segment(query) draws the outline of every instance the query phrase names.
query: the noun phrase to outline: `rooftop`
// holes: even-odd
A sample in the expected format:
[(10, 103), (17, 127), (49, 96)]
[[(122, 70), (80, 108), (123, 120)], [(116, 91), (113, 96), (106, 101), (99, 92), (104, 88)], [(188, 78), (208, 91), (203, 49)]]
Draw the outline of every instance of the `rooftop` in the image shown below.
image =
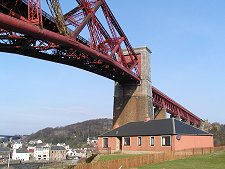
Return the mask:
[(0, 147), (0, 152), (9, 152), (11, 150), (7, 147)]
[(100, 137), (109, 137), (134, 136), (144, 136), (171, 135), (213, 135), (209, 133), (193, 126), (187, 124), (176, 119), (172, 118), (167, 118), (169, 119), (151, 120), (150, 120), (146, 122), (142, 121), (136, 122), (131, 122), (112, 130), (100, 135)]
[(62, 146), (53, 146), (52, 145), (51, 150), (64, 150), (66, 149)]
[(17, 148), (16, 153), (29, 153), (27, 149), (18, 149)]

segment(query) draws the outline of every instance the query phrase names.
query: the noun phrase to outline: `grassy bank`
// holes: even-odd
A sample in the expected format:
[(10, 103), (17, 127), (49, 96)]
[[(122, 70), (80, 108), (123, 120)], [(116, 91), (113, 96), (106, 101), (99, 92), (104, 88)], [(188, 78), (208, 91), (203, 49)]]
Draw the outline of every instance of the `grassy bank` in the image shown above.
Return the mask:
[(114, 160), (126, 158), (129, 158), (137, 156), (141, 156), (143, 154), (113, 154), (111, 155), (101, 155), (98, 160), (99, 161), (103, 161)]
[(225, 168), (225, 152), (216, 152), (218, 153), (214, 153), (201, 156), (193, 157), (185, 159), (179, 160), (169, 161), (161, 163), (148, 165), (140, 167), (138, 168), (141, 169), (213, 169), (221, 169)]

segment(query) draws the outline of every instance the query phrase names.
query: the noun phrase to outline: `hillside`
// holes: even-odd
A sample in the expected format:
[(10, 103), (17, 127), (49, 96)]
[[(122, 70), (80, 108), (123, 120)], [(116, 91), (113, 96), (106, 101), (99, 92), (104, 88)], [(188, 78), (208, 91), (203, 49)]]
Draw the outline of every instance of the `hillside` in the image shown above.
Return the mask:
[[(98, 119), (90, 120), (73, 124), (62, 127), (50, 128), (46, 128), (39, 131), (33, 134), (29, 135), (26, 139), (28, 141), (34, 139), (39, 139), (43, 141), (44, 142), (46, 142), (54, 144), (61, 143), (65, 143), (73, 147), (79, 147), (86, 142), (88, 136), (91, 137), (96, 137), (101, 134), (111, 129), (112, 127), (112, 119), (108, 119), (104, 118), (106, 119)], [(207, 121), (204, 127), (204, 131), (205, 130), (213, 134), (214, 134), (214, 144), (217, 145), (225, 145), (225, 126), (224, 124), (214, 123), (210, 123)]]
[(54, 144), (61, 143), (65, 143), (73, 147), (81, 146), (84, 143), (86, 143), (87, 137), (96, 137), (101, 134), (111, 129), (112, 127), (112, 119), (108, 119), (104, 118), (106, 119), (98, 119), (90, 120), (73, 124), (62, 127), (50, 128), (50, 127), (40, 130), (37, 132), (28, 136), (27, 139), (28, 141), (34, 139), (39, 139), (43, 141), (44, 142), (46, 142)]
[(217, 146), (225, 145), (225, 124), (221, 124), (217, 122), (210, 123), (208, 120), (205, 120), (203, 127), (203, 131), (204, 130), (214, 135), (214, 145)]
[(211, 126), (208, 128), (208, 132), (213, 134), (214, 136), (214, 145), (218, 146), (219, 145), (225, 145), (225, 124), (221, 124), (216, 122), (209, 125)]

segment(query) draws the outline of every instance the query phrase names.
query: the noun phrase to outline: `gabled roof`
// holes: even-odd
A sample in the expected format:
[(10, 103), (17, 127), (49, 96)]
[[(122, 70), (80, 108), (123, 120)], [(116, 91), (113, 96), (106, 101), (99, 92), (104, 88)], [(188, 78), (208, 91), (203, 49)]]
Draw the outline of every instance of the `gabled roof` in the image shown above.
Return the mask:
[(212, 134), (211, 134), (198, 128), (194, 127), (183, 122), (179, 121), (175, 119), (174, 118), (175, 126), (175, 130), (176, 134), (185, 135), (183, 134), (190, 135), (214, 135)]
[(27, 149), (18, 149), (17, 148), (16, 153), (29, 153)]
[(36, 150), (38, 148), (43, 148), (41, 149), (46, 148), (50, 148), (47, 146), (36, 146)]
[(52, 145), (51, 150), (64, 150), (66, 149), (62, 146), (53, 146)]
[(0, 147), (0, 152), (9, 152), (11, 150), (7, 147)]
[(108, 137), (135, 136), (148, 136), (167, 135), (213, 135), (205, 131), (199, 129), (173, 118), (168, 119), (154, 120), (150, 120), (146, 122), (142, 121), (136, 122), (131, 122), (126, 124), (122, 126), (107, 132), (99, 136), (102, 137)]

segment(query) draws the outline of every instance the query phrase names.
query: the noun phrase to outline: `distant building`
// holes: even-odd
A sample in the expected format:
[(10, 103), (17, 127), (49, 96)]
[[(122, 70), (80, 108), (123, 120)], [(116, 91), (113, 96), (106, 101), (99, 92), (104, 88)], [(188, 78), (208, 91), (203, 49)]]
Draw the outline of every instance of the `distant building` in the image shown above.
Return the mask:
[(30, 153), (26, 150), (28, 149), (13, 149), (12, 158), (13, 160), (17, 160), (26, 161), (30, 160)]
[(69, 150), (70, 149), (68, 144), (67, 146), (65, 143), (64, 143), (57, 143), (57, 146), (61, 146), (65, 148), (67, 150)]
[(10, 150), (8, 147), (0, 147), (0, 161), (3, 161), (9, 158)]
[(74, 158), (76, 157), (76, 153), (73, 151), (71, 150), (73, 149), (70, 149), (66, 151), (66, 157), (67, 159)]
[(43, 143), (42, 140), (38, 140), (34, 139), (36, 140), (30, 140), (29, 143), (31, 145), (42, 144)]
[(33, 146), (28, 146), (27, 149), (30, 154), (31, 159), (35, 158), (34, 157), (34, 153), (35, 147)]
[(37, 140), (37, 144), (42, 144), (43, 143), (42, 140)]
[(14, 143), (12, 146), (13, 149), (21, 149), (22, 147), (22, 143), (21, 142), (19, 143)]
[(178, 120), (173, 118), (169, 119), (154, 120), (135, 122), (131, 122), (103, 134), (99, 136), (98, 145), (99, 151), (102, 153), (111, 153), (119, 151), (122, 152), (131, 152), (162, 151), (171, 151), (195, 148), (208, 148), (214, 146), (213, 141), (213, 135), (209, 133), (194, 127)]
[(64, 143), (57, 143), (57, 146), (62, 146), (63, 147), (67, 145)]
[(86, 157), (86, 152), (85, 151), (80, 149), (76, 149), (75, 151), (75, 155), (79, 158), (83, 158)]
[(98, 138), (92, 137), (88, 137), (87, 140), (87, 145), (96, 145), (98, 140)]
[(48, 146), (44, 146), (38, 145), (40, 146), (36, 146), (34, 150), (34, 156), (35, 160), (49, 160), (50, 154), (49, 155), (50, 148)]
[(52, 146), (50, 150), (50, 159), (54, 161), (56, 161), (65, 160), (66, 158), (66, 149), (62, 146)]

